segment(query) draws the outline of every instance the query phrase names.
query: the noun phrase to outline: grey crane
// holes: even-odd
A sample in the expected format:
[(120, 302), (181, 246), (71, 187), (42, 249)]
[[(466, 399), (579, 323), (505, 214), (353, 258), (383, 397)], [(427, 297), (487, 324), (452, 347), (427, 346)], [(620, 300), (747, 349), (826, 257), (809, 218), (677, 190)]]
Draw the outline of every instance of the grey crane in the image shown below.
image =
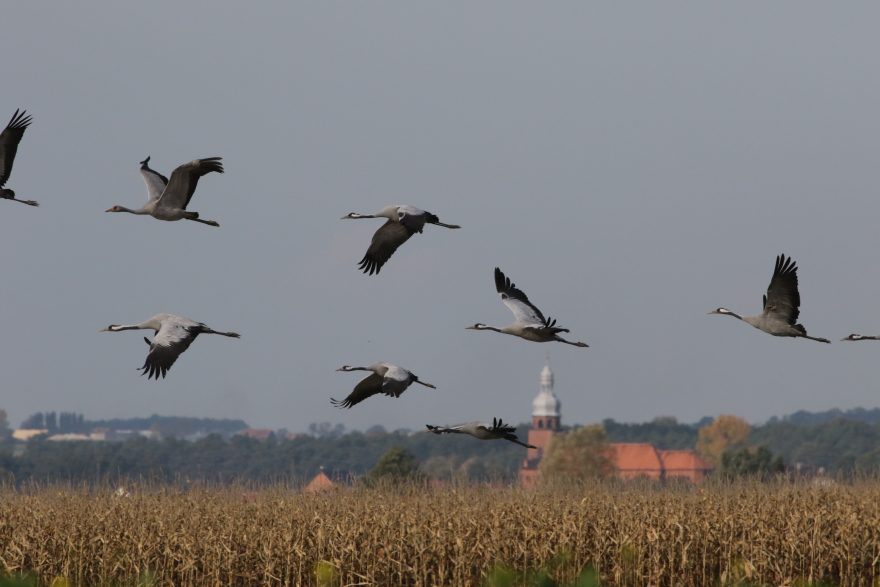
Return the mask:
[(185, 351), (199, 334), (215, 334), (235, 338), (240, 338), (239, 333), (215, 331), (203, 323), (194, 321), (180, 316), (166, 313), (160, 313), (141, 323), (130, 325), (123, 325), (111, 324), (100, 332), (118, 332), (128, 330), (146, 329), (155, 331), (155, 335), (152, 341), (144, 336), (144, 340), (151, 346), (144, 364), (139, 370), (150, 378), (158, 379), (160, 375), (164, 378), (181, 353)]
[(723, 307), (712, 310), (709, 314), (729, 315), (745, 322), (760, 330), (775, 336), (804, 338), (825, 343), (830, 343), (829, 339), (809, 336), (804, 326), (797, 323), (799, 314), (800, 298), (798, 288), (797, 268), (796, 263), (789, 257), (781, 254), (776, 257), (774, 272), (766, 294), (763, 298), (763, 310), (761, 314), (750, 316), (741, 316)]
[(221, 157), (212, 157), (194, 160), (179, 166), (172, 172), (170, 180), (149, 167), (150, 156), (140, 163), (141, 173), (145, 181), (149, 198), (143, 207), (133, 210), (116, 204), (105, 212), (124, 212), (140, 215), (149, 215), (160, 220), (173, 221), (184, 219), (201, 223), (219, 228), (219, 223), (213, 220), (204, 220), (199, 218), (199, 213), (186, 209), (191, 200), (200, 178), (205, 175), (212, 172), (224, 173)]
[(14, 201), (33, 206), (39, 206), (37, 201), (17, 199), (13, 190), (3, 187), (9, 178), (11, 173), (18, 146), (26, 130), (32, 121), (32, 117), (23, 110), (21, 112), (17, 109), (4, 130), (0, 134), (0, 198)]
[(538, 447), (520, 441), (515, 433), (517, 428), (503, 423), (501, 419), (493, 418), (493, 423), (471, 422), (445, 427), (426, 425), (427, 429), (435, 434), (456, 433), (467, 434), (481, 440), (487, 440), (504, 439), (525, 447), (534, 449)]
[(488, 326), (482, 323), (476, 323), (466, 329), (481, 330), (489, 330), (519, 337), (529, 341), (538, 342), (547, 342), (556, 341), (578, 347), (586, 348), (590, 346), (583, 342), (574, 342), (561, 338), (559, 334), (570, 330), (556, 326), (556, 319), (546, 318), (536, 306), (531, 303), (524, 292), (516, 288), (515, 284), (496, 267), (494, 271), (496, 290), (501, 296), (502, 301), (515, 316), (515, 323), (502, 328)]
[(436, 215), (409, 205), (395, 205), (388, 206), (373, 214), (363, 214), (352, 212), (342, 217), (342, 219), (384, 218), (388, 219), (373, 235), (370, 246), (359, 264), (359, 268), (366, 274), (378, 274), (382, 267), (399, 247), (415, 233), (422, 233), (425, 224), (432, 224), (450, 229), (459, 229), (461, 226), (442, 223)]
[(347, 365), (340, 367), (337, 371), (347, 372), (356, 371), (371, 371), (370, 375), (359, 382), (351, 393), (343, 400), (337, 400), (331, 397), (331, 402), (334, 406), (342, 408), (349, 408), (374, 395), (381, 394), (397, 398), (414, 382), (432, 389), (437, 389), (434, 385), (420, 380), (416, 375), (406, 369), (387, 362), (380, 362), (364, 367), (354, 367)]
[(841, 339), (841, 341), (850, 341), (871, 340), (880, 340), (880, 336), (868, 335), (864, 335), (853, 333), (846, 337)]

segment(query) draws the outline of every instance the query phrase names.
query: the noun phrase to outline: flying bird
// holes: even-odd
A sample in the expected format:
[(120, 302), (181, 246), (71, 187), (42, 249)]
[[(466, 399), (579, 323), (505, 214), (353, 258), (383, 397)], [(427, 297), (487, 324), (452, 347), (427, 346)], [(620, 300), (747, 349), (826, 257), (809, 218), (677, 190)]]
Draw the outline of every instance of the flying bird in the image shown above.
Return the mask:
[(140, 215), (149, 215), (160, 220), (173, 221), (183, 219), (190, 220), (219, 228), (219, 223), (213, 220), (204, 220), (199, 218), (199, 213), (186, 209), (192, 198), (201, 177), (212, 172), (224, 173), (221, 157), (212, 157), (190, 161), (179, 166), (172, 172), (170, 180), (149, 167), (150, 156), (140, 163), (140, 170), (146, 184), (149, 198), (144, 206), (134, 210), (118, 205), (109, 208), (106, 212), (124, 212)]
[(749, 316), (741, 316), (723, 307), (712, 310), (709, 314), (729, 315), (741, 320), (760, 330), (775, 336), (804, 338), (825, 343), (830, 343), (829, 339), (809, 336), (804, 326), (797, 323), (799, 314), (800, 298), (798, 288), (797, 268), (796, 263), (789, 257), (781, 254), (776, 257), (775, 269), (766, 293), (763, 298), (763, 312), (757, 315)]
[(21, 112), (17, 109), (4, 130), (0, 134), (0, 198), (14, 201), (33, 206), (39, 206), (38, 202), (31, 200), (16, 199), (14, 190), (3, 187), (9, 178), (11, 173), (18, 146), (26, 130), (32, 121), (32, 117), (23, 110)]
[(388, 219), (373, 235), (370, 246), (359, 264), (359, 268), (365, 273), (370, 275), (377, 274), (395, 251), (415, 233), (422, 233), (425, 224), (432, 224), (450, 229), (459, 229), (461, 226), (442, 223), (436, 215), (409, 205), (395, 205), (386, 207), (374, 214), (363, 214), (352, 212), (342, 217), (342, 219), (384, 218)]
[(587, 343), (571, 341), (561, 338), (559, 334), (570, 330), (556, 326), (556, 319), (546, 318), (536, 306), (531, 303), (524, 292), (516, 288), (515, 284), (496, 267), (494, 272), (496, 291), (500, 294), (502, 301), (514, 315), (515, 323), (502, 328), (491, 327), (479, 322), (466, 329), (480, 330), (489, 330), (512, 335), (534, 342), (545, 342), (556, 341), (578, 347), (588, 347)]
[(186, 350), (199, 334), (215, 334), (235, 338), (240, 338), (240, 334), (233, 332), (222, 332), (213, 330), (203, 323), (198, 322), (176, 315), (164, 313), (160, 313), (141, 323), (132, 325), (119, 325), (113, 324), (100, 331), (117, 332), (128, 330), (146, 329), (155, 331), (155, 335), (152, 341), (145, 337), (144, 339), (150, 346), (144, 365), (138, 369), (149, 378), (159, 379), (160, 374), (163, 378), (182, 352)]
[(445, 427), (426, 425), (428, 430), (436, 434), (455, 433), (467, 434), (481, 440), (487, 440), (504, 439), (525, 447), (534, 449), (538, 447), (520, 441), (515, 433), (516, 427), (504, 424), (501, 419), (493, 418), (493, 423), (471, 422)]
[(880, 340), (880, 336), (867, 335), (863, 335), (855, 333), (853, 333), (844, 338), (841, 339), (841, 341), (849, 341), (870, 340)]
[(349, 372), (354, 371), (371, 371), (370, 375), (358, 383), (350, 394), (342, 401), (331, 398), (331, 402), (334, 406), (342, 408), (349, 408), (374, 395), (381, 394), (393, 397), (399, 397), (413, 382), (436, 390), (434, 385), (420, 380), (415, 374), (399, 366), (385, 362), (379, 362), (366, 367), (354, 367), (346, 365), (341, 367), (336, 371)]

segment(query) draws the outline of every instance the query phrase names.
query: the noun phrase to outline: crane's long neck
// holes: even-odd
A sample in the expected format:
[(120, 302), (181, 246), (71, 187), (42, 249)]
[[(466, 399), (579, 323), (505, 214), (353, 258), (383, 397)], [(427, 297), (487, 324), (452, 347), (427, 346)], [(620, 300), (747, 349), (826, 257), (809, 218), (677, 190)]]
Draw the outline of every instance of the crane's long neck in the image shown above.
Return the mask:
[(141, 324), (127, 325), (114, 325), (108, 328), (109, 331), (116, 332), (130, 330), (149, 329), (156, 330), (155, 327), (146, 323), (139, 323)]
[(731, 316), (737, 319), (748, 322), (751, 324), (750, 319), (754, 319), (756, 320), (760, 318), (760, 316), (750, 316), (744, 317), (740, 315), (725, 308), (720, 308), (710, 313), (714, 314)]
[(150, 213), (149, 211), (143, 208), (137, 209), (130, 209), (126, 207), (122, 206), (115, 206), (114, 208), (108, 211), (119, 212), (125, 212), (138, 215), (149, 215)]

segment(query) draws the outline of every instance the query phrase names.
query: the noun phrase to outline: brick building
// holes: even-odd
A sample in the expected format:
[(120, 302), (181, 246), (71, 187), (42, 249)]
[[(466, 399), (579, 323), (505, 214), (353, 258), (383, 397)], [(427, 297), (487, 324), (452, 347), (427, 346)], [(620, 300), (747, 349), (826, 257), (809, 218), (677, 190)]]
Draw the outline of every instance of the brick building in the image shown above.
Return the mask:
[[(612, 456), (617, 476), (622, 479), (648, 478), (663, 481), (673, 478), (683, 478), (696, 483), (702, 481), (712, 468), (692, 450), (661, 450), (648, 443), (611, 443)], [(545, 450), (554, 435), (561, 431), (561, 403), (554, 393), (554, 375), (547, 362), (541, 372), (539, 378), (539, 392), (532, 403), (532, 415), (531, 424), (528, 434), (528, 443), (538, 448), (527, 450), (527, 454), (519, 473), (521, 483), (527, 487), (536, 483), (540, 475), (539, 466)]]

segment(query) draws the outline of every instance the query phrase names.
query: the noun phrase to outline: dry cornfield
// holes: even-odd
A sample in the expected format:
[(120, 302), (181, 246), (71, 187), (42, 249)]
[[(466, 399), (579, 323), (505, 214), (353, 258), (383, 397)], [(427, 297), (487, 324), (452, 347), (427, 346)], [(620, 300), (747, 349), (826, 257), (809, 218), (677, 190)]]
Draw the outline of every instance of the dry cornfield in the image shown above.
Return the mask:
[(42, 585), (62, 576), (69, 585), (133, 585), (140, 581), (155, 585), (487, 585), (498, 567), (513, 569), (524, 583), (527, 570), (544, 569), (562, 585), (573, 584), (582, 570), (592, 565), (605, 585), (812, 584), (876, 585), (880, 576), (880, 482), (864, 481), (851, 484), (762, 483), (710, 484), (699, 487), (604, 484), (528, 491), (516, 488), (471, 487), (352, 489), (307, 496), (288, 489), (128, 487), (129, 495), (119, 495), (110, 489), (51, 487), (0, 490), (0, 568), (9, 574), (32, 573)]

